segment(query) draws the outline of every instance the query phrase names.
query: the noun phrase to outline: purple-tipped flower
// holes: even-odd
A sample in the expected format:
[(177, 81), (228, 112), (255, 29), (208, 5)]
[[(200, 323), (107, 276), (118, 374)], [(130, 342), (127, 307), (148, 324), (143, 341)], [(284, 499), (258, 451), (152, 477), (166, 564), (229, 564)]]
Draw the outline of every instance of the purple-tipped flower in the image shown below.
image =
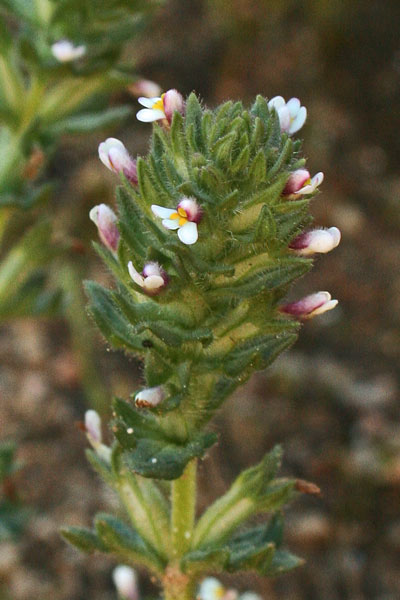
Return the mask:
[(158, 387), (146, 388), (140, 391), (135, 397), (135, 402), (136, 406), (142, 408), (146, 408), (155, 407), (163, 401), (165, 397), (165, 390), (160, 386), (156, 386)]
[(76, 46), (69, 40), (60, 40), (51, 45), (51, 50), (53, 55), (59, 62), (64, 63), (71, 62), (84, 56), (86, 52), (86, 46), (82, 45)]
[(172, 89), (158, 97), (149, 98), (143, 97), (139, 97), (138, 102), (146, 108), (140, 110), (136, 115), (139, 121), (146, 122), (150, 122), (160, 120), (166, 120), (168, 124), (171, 124), (174, 111), (184, 114), (185, 110), (185, 104), (182, 96), (176, 89)]
[(137, 583), (137, 579), (135, 570), (128, 566), (124, 565), (118, 565), (113, 571), (112, 575), (115, 586), (120, 597), (124, 600), (139, 600), (139, 593)]
[(140, 79), (134, 83), (129, 86), (129, 90), (133, 95), (142, 97), (151, 98), (160, 97), (161, 87), (156, 83), (150, 80)]
[(197, 241), (198, 235), (197, 224), (201, 221), (202, 215), (202, 210), (194, 198), (184, 197), (179, 203), (175, 210), (155, 205), (150, 206), (153, 212), (157, 217), (162, 219), (163, 226), (171, 230), (178, 230), (178, 236), (181, 242), (187, 245), (192, 245)]
[(155, 295), (161, 292), (161, 290), (168, 284), (168, 277), (166, 272), (155, 262), (146, 263), (141, 274), (136, 270), (131, 260), (128, 265), (128, 270), (131, 277), (134, 282), (143, 289), (143, 291), (149, 295)]
[(120, 235), (117, 226), (117, 217), (110, 207), (105, 204), (101, 204), (92, 208), (89, 214), (90, 219), (94, 222), (98, 229), (99, 236), (104, 245), (113, 252), (117, 251)]
[(341, 233), (339, 229), (335, 227), (332, 227), (328, 229), (318, 229), (302, 233), (291, 242), (289, 246), (291, 249), (295, 250), (297, 254), (306, 256), (316, 253), (328, 253), (339, 245), (341, 238)]
[(280, 307), (280, 311), (302, 320), (309, 319), (313, 317), (335, 308), (338, 303), (338, 300), (332, 300), (330, 292), (322, 291), (305, 297), (299, 300)]
[(290, 175), (283, 191), (284, 196), (296, 198), (296, 196), (301, 195), (310, 194), (314, 192), (319, 185), (323, 182), (324, 176), (323, 172), (319, 172), (311, 178), (309, 171), (305, 169), (298, 169)]
[(299, 98), (291, 98), (287, 103), (282, 96), (277, 96), (268, 101), (268, 108), (271, 110), (275, 109), (278, 115), (280, 123), (281, 131), (287, 133), (288, 135), (292, 135), (301, 129), (305, 122), (307, 115), (307, 109), (301, 105)]
[(99, 145), (98, 151), (100, 160), (107, 168), (116, 173), (119, 174), (123, 173), (128, 180), (135, 185), (138, 183), (137, 172), (137, 162), (130, 155), (123, 143), (119, 140), (115, 138), (108, 138)]

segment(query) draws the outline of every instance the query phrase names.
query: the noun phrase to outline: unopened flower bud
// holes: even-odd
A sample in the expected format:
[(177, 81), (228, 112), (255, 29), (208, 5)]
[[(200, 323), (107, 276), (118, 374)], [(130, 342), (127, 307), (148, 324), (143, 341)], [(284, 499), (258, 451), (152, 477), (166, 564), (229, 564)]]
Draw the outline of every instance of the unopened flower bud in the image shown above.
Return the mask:
[(146, 408), (155, 407), (163, 401), (165, 397), (165, 390), (160, 386), (156, 386), (158, 387), (147, 388), (140, 391), (135, 397), (135, 403), (137, 407), (142, 408)]
[(139, 593), (137, 583), (137, 579), (135, 570), (128, 566), (124, 565), (118, 565), (113, 571), (112, 575), (114, 583), (118, 593), (123, 600), (139, 600)]
[(92, 445), (98, 444), (102, 443), (101, 420), (99, 414), (94, 410), (88, 410), (85, 414), (85, 427), (88, 439)]
[(332, 300), (330, 292), (322, 291), (305, 297), (299, 300), (280, 307), (280, 311), (302, 320), (308, 319), (330, 310), (336, 307), (338, 303), (337, 299)]
[(67, 40), (61, 40), (51, 45), (51, 50), (53, 55), (58, 61), (63, 63), (70, 62), (82, 57), (86, 52), (86, 47), (83, 45), (75, 46), (71, 41)]
[(161, 92), (161, 87), (156, 83), (152, 81), (144, 79), (140, 79), (134, 83), (129, 86), (129, 92), (135, 96), (143, 96), (149, 98), (159, 97)]
[(165, 93), (163, 99), (164, 107), (164, 111), (167, 119), (169, 123), (171, 123), (174, 111), (184, 114), (184, 101), (182, 95), (175, 89), (171, 89)]
[(92, 447), (101, 458), (107, 462), (109, 462), (111, 454), (111, 450), (109, 447), (102, 443), (101, 420), (99, 414), (94, 410), (88, 410), (85, 414), (85, 426), (87, 438)]
[(123, 143), (119, 140), (115, 138), (108, 138), (99, 145), (98, 151), (100, 159), (105, 166), (112, 171), (118, 174), (124, 174), (127, 179), (132, 183), (136, 185), (138, 183), (137, 172), (137, 162), (130, 155)]
[(298, 255), (310, 255), (316, 253), (327, 253), (338, 246), (340, 242), (341, 236), (340, 230), (334, 226), (328, 229), (321, 229), (305, 232), (296, 237), (289, 245), (291, 249), (295, 250)]
[(289, 198), (313, 193), (319, 185), (323, 182), (324, 175), (321, 171), (311, 178), (310, 173), (305, 169), (298, 169), (290, 175), (283, 191), (283, 195)]
[(90, 219), (94, 222), (98, 229), (99, 236), (104, 245), (113, 252), (117, 251), (120, 235), (117, 226), (117, 217), (110, 207), (105, 204), (101, 204), (92, 208), (89, 214)]
[(149, 295), (155, 295), (161, 292), (161, 290), (168, 284), (168, 278), (167, 274), (157, 263), (153, 262), (146, 263), (141, 274), (136, 270), (131, 260), (128, 262), (128, 270), (133, 281), (139, 286)]

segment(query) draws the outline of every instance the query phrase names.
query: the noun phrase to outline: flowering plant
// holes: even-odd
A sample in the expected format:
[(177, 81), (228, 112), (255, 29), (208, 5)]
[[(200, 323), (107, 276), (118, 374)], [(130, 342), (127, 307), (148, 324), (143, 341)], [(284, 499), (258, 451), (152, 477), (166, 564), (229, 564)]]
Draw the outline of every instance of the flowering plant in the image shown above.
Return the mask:
[[(292, 479), (278, 477), (282, 453), (280, 446), (273, 449), (259, 463), (240, 474), (227, 492), (196, 519), (196, 465), (218, 439), (207, 425), (224, 401), (257, 370), (263, 369), (296, 341), (301, 321), (334, 307), (336, 303), (326, 291), (289, 304), (283, 301), (292, 283), (311, 269), (313, 253), (330, 251), (339, 243), (340, 233), (336, 228), (310, 231), (309, 203), (323, 174), (312, 181), (300, 153), (301, 143), (291, 137), (304, 122), (306, 113), (295, 98), (287, 103), (287, 115), (281, 100), (269, 103), (259, 95), (249, 111), (239, 102), (227, 102), (213, 111), (203, 107), (194, 93), (185, 102), (174, 90), (149, 103), (144, 121), (155, 120), (149, 154), (134, 160), (121, 144), (107, 140), (99, 152), (104, 163), (122, 177), (117, 193), (119, 216), (96, 219), (102, 244), (95, 247), (117, 281), (112, 291), (92, 282), (86, 283), (90, 312), (108, 343), (142, 358), (144, 387), (134, 392), (130, 400), (114, 399), (111, 429), (115, 437), (111, 447), (104, 445), (99, 419), (93, 412), (87, 415), (86, 430), (93, 450), (88, 452), (89, 461), (119, 496), (130, 522), (102, 513), (95, 518), (95, 529), (69, 528), (63, 532), (67, 539), (85, 552), (98, 550), (116, 554), (123, 562), (143, 564), (162, 582), (165, 600), (193, 600), (198, 580), (207, 572), (253, 570), (265, 576), (275, 576), (298, 566), (302, 561), (282, 548), (282, 507), (300, 491), (315, 489)], [(265, 515), (261, 525), (250, 524), (254, 515)], [(172, 116), (166, 108), (166, 99), (173, 97)], [(101, 206), (94, 209), (96, 215), (107, 210)], [(102, 153), (108, 147), (108, 160)]]

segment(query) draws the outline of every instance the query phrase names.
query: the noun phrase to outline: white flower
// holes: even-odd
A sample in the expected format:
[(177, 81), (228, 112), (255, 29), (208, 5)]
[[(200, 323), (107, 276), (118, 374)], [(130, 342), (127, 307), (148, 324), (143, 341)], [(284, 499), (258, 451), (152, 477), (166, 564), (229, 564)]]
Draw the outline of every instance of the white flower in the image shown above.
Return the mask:
[(109, 462), (111, 454), (111, 450), (109, 447), (102, 443), (101, 420), (99, 414), (94, 410), (88, 410), (85, 414), (85, 427), (87, 438), (89, 442), (93, 448), (100, 457), (107, 462)]
[(61, 40), (51, 45), (51, 50), (53, 55), (58, 61), (63, 63), (70, 62), (82, 57), (86, 52), (86, 46), (82, 45), (76, 46), (69, 40)]
[(278, 115), (282, 132), (288, 133), (290, 136), (300, 130), (306, 121), (307, 113), (307, 109), (303, 106), (301, 106), (300, 100), (296, 98), (292, 98), (286, 103), (285, 99), (281, 96), (277, 96), (268, 101), (268, 107), (270, 110), (275, 109)]
[(302, 233), (293, 240), (289, 245), (290, 248), (294, 250), (300, 255), (310, 255), (316, 253), (327, 253), (339, 245), (341, 238), (341, 233), (339, 229), (335, 227), (332, 227), (328, 229), (318, 229)]
[(165, 397), (165, 393), (164, 389), (160, 386), (150, 388), (146, 388), (140, 391), (135, 397), (135, 403), (137, 407), (142, 408), (147, 408), (156, 406), (162, 402)]
[(153, 262), (146, 263), (141, 274), (136, 270), (131, 260), (128, 262), (128, 270), (133, 281), (144, 290), (147, 294), (152, 295), (158, 294), (168, 283), (168, 277), (166, 273), (157, 263)]
[(128, 566), (122, 565), (118, 565), (113, 571), (112, 575), (114, 583), (119, 595), (125, 600), (139, 600), (139, 595), (137, 583), (137, 579), (135, 570)]
[(153, 212), (157, 217), (162, 219), (163, 226), (171, 230), (178, 230), (178, 236), (182, 243), (188, 245), (192, 245), (197, 241), (198, 237), (197, 225), (200, 221), (202, 216), (202, 211), (194, 198), (183, 198), (179, 203), (175, 210), (155, 205), (150, 206)]
[(115, 138), (108, 138), (98, 146), (98, 151), (100, 160), (110, 170), (118, 174), (123, 173), (131, 183), (136, 184), (138, 183), (137, 174), (137, 162), (130, 155), (123, 143), (119, 140)]
[(241, 595), (239, 600), (262, 600), (261, 596), (258, 595), (258, 594), (251, 592), (247, 592)]
[(169, 124), (171, 123), (173, 114), (176, 110), (182, 114), (184, 113), (184, 101), (182, 95), (177, 90), (173, 89), (163, 94), (159, 97), (148, 98), (144, 97), (139, 97), (138, 102), (146, 108), (140, 110), (136, 115), (138, 120), (144, 122), (149, 122), (166, 119)]
[(332, 309), (336, 307), (338, 303), (337, 299), (332, 300), (330, 292), (322, 291), (305, 297), (299, 300), (280, 307), (281, 312), (294, 316), (300, 319), (309, 319)]
[(89, 213), (89, 218), (94, 222), (98, 229), (99, 236), (104, 245), (113, 252), (117, 251), (120, 235), (117, 226), (117, 217), (110, 207), (105, 204), (101, 204), (92, 208)]

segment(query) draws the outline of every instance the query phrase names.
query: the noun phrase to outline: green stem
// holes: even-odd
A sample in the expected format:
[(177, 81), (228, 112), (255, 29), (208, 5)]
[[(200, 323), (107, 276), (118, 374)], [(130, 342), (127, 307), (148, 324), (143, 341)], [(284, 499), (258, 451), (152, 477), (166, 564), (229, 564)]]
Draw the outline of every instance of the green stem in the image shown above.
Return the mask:
[(195, 580), (189, 576), (181, 572), (179, 565), (180, 558), (190, 549), (193, 533), (195, 521), (197, 465), (197, 460), (192, 460), (187, 466), (182, 476), (178, 479), (172, 482), (171, 495), (171, 529), (172, 551), (172, 559), (164, 578), (164, 596), (165, 600), (193, 600), (194, 592)]

